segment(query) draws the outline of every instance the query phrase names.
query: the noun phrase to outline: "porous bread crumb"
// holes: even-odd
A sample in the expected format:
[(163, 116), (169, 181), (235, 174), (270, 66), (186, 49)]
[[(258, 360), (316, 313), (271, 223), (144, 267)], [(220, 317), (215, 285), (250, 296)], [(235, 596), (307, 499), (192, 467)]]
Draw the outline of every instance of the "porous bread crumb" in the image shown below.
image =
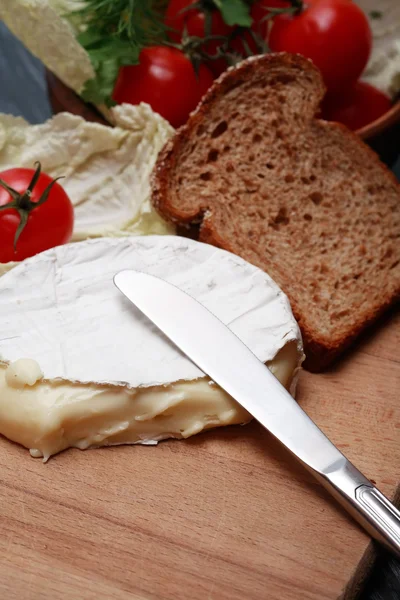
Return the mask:
[(325, 122), (314, 118), (325, 91), (320, 75), (310, 62), (299, 56), (278, 53), (243, 62), (239, 67), (222, 76), (207, 95), (189, 121), (166, 146), (160, 156), (153, 177), (153, 203), (163, 217), (181, 225), (199, 224), (199, 239), (231, 251), (268, 272), (288, 295), (303, 334), (308, 368), (317, 371), (329, 364), (363, 329), (400, 296), (400, 186), (374, 153), (353, 134), (340, 125)]

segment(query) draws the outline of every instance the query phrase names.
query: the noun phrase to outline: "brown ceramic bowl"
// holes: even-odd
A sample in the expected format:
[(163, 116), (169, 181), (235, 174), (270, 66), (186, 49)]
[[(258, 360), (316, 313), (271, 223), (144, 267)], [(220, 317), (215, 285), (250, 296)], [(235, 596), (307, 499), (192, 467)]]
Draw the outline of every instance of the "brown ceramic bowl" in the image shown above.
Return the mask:
[(66, 111), (79, 116), (88, 121), (97, 122), (105, 125), (109, 124), (100, 113), (91, 105), (87, 104), (76, 94), (58, 79), (54, 74), (47, 70), (46, 71), (46, 76), (50, 104), (54, 115), (55, 114)]
[[(87, 120), (107, 124), (104, 118), (94, 107), (87, 104), (72, 91), (61, 82), (58, 78), (47, 70), (46, 74), (51, 106), (54, 113), (65, 111), (73, 113), (81, 116)], [(356, 132), (362, 139), (370, 141), (377, 136), (383, 133), (400, 121), (400, 100), (398, 100), (386, 114)]]
[(387, 130), (393, 126), (400, 121), (400, 99), (391, 107), (391, 109), (379, 118), (360, 129), (356, 132), (361, 138), (365, 140), (369, 140), (373, 138)]

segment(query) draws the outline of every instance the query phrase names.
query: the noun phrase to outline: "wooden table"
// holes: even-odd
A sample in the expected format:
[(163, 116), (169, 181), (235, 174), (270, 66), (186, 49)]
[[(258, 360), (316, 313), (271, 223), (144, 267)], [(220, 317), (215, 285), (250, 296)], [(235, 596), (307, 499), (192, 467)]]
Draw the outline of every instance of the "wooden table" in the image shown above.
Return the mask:
[[(174, 598), (220, 600), (228, 598), (281, 600), (319, 598), (352, 597), (367, 570), (372, 555), (367, 536), (331, 501), (327, 493), (291, 460), (256, 424), (206, 433), (185, 442), (166, 442), (155, 448), (119, 448), (82, 452), (71, 450), (52, 459), (47, 465), (30, 458), (26, 450), (0, 438), (0, 492), (2, 496), (1, 524), (0, 597), (8, 600), (133, 598), (139, 600)], [(301, 374), (299, 401), (352, 460), (390, 496), (398, 495), (399, 435), (399, 315), (394, 314), (364, 341), (363, 345), (329, 373), (322, 375)], [(383, 139), (382, 150), (399, 149), (395, 134), (394, 146)], [(22, 106), (26, 95), (20, 94), (18, 98)]]
[[(330, 600), (355, 598), (374, 556), (369, 539), (313, 478), (302, 468), (256, 422), (249, 425), (216, 430), (185, 441), (165, 441), (157, 447), (124, 447), (87, 451), (69, 450), (46, 463), (31, 458), (26, 450), (0, 438), (1, 483), (0, 597), (9, 600), (78, 600), (126, 600)], [(360, 347), (327, 374), (302, 373), (299, 388), (299, 402), (347, 456), (391, 498), (399, 495), (400, 433), (400, 365), (398, 354), (400, 339), (400, 314), (393, 314), (363, 341)]]

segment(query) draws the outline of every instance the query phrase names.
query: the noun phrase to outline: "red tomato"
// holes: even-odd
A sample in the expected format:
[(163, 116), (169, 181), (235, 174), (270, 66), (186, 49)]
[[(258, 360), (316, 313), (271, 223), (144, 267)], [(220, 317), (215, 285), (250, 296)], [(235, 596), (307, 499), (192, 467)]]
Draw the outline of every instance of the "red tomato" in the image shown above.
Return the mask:
[(342, 123), (352, 130), (357, 130), (372, 122), (380, 117), (390, 109), (392, 105), (391, 99), (385, 94), (366, 82), (358, 81), (351, 88), (341, 95), (328, 94), (324, 100), (322, 108), (322, 117), (327, 120), (334, 121)]
[(298, 15), (279, 15), (274, 20), (269, 39), (269, 45), (273, 51), (285, 51), (293, 53), (299, 53), (311, 59), (321, 71), (328, 90), (337, 92), (342, 90), (357, 80), (366, 66), (371, 50), (371, 32), (367, 17), (357, 5), (349, 0), (306, 0), (303, 12)]
[[(201, 10), (197, 9), (187, 9), (195, 0), (170, 0), (166, 13), (165, 24), (176, 31), (169, 33), (170, 38), (174, 41), (178, 43), (182, 41), (182, 35), (185, 28), (189, 36), (194, 37), (204, 38), (206, 34), (205, 28), (206, 18), (206, 14)], [(221, 14), (218, 10), (213, 10), (211, 22), (211, 35), (227, 37), (232, 32), (233, 28), (228, 26), (224, 21)], [(207, 65), (213, 72), (217, 76), (227, 68), (227, 62), (223, 59), (216, 59), (208, 61)], [(218, 48), (223, 41), (213, 40), (204, 45), (203, 50), (211, 56), (215, 55)]]
[[(16, 244), (16, 251), (14, 245), (17, 229), (20, 224), (21, 218), (19, 212), (14, 208), (0, 210), (0, 262), (19, 261), (53, 247), (67, 243), (71, 237), (73, 229), (74, 215), (72, 203), (64, 190), (57, 182), (53, 184), (46, 201), (35, 207), (48, 187), (54, 180), (45, 173), (40, 174), (37, 182), (32, 191), (30, 198), (21, 198), (28, 188), (35, 173), (35, 169), (21, 168), (13, 168), (0, 173), (0, 178), (20, 194), (18, 202), (21, 210), (26, 209), (28, 213), (27, 222)], [(0, 186), (0, 206), (4, 206), (13, 201), (12, 195)]]
[[(206, 34), (205, 30), (206, 16), (204, 12), (196, 11), (187, 18), (186, 24), (188, 35), (203, 38)], [(228, 37), (233, 30), (233, 27), (226, 25), (220, 12), (216, 10), (212, 12), (211, 29), (211, 35), (218, 36)], [(228, 66), (225, 59), (221, 58), (221, 59), (210, 60), (207, 64), (216, 76), (220, 75)], [(213, 40), (204, 45), (204, 51), (211, 56), (215, 55), (219, 46), (223, 43), (223, 40)]]
[(180, 51), (174, 48), (159, 46), (144, 48), (140, 55), (140, 64), (133, 66), (124, 66), (120, 70), (114, 90), (113, 97), (117, 103), (139, 104), (141, 102), (149, 103), (153, 110), (161, 115), (175, 127), (179, 127), (185, 123), (191, 111), (195, 109), (201, 99), (213, 82), (213, 75), (205, 65), (201, 65), (197, 76), (190, 60)]
[(194, 0), (170, 0), (166, 11), (165, 20), (165, 25), (171, 29), (168, 33), (170, 39), (177, 43), (181, 41), (183, 29), (189, 16), (197, 13), (198, 11), (194, 9), (185, 10), (192, 4)]

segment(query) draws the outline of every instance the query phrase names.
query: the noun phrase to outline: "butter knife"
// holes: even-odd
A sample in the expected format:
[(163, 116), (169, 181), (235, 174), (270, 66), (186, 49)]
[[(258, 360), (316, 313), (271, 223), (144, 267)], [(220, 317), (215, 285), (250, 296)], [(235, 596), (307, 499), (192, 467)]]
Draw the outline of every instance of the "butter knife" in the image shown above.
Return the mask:
[[(287, 448), (371, 535), (391, 552), (400, 557), (400, 512), (329, 440), (267, 368), (237, 336), (203, 305), (189, 295), (172, 284), (149, 274), (131, 270), (125, 270), (115, 274), (114, 281), (117, 288), (148, 318), (197, 366), (241, 405)], [(264, 397), (268, 388), (268, 400)]]

